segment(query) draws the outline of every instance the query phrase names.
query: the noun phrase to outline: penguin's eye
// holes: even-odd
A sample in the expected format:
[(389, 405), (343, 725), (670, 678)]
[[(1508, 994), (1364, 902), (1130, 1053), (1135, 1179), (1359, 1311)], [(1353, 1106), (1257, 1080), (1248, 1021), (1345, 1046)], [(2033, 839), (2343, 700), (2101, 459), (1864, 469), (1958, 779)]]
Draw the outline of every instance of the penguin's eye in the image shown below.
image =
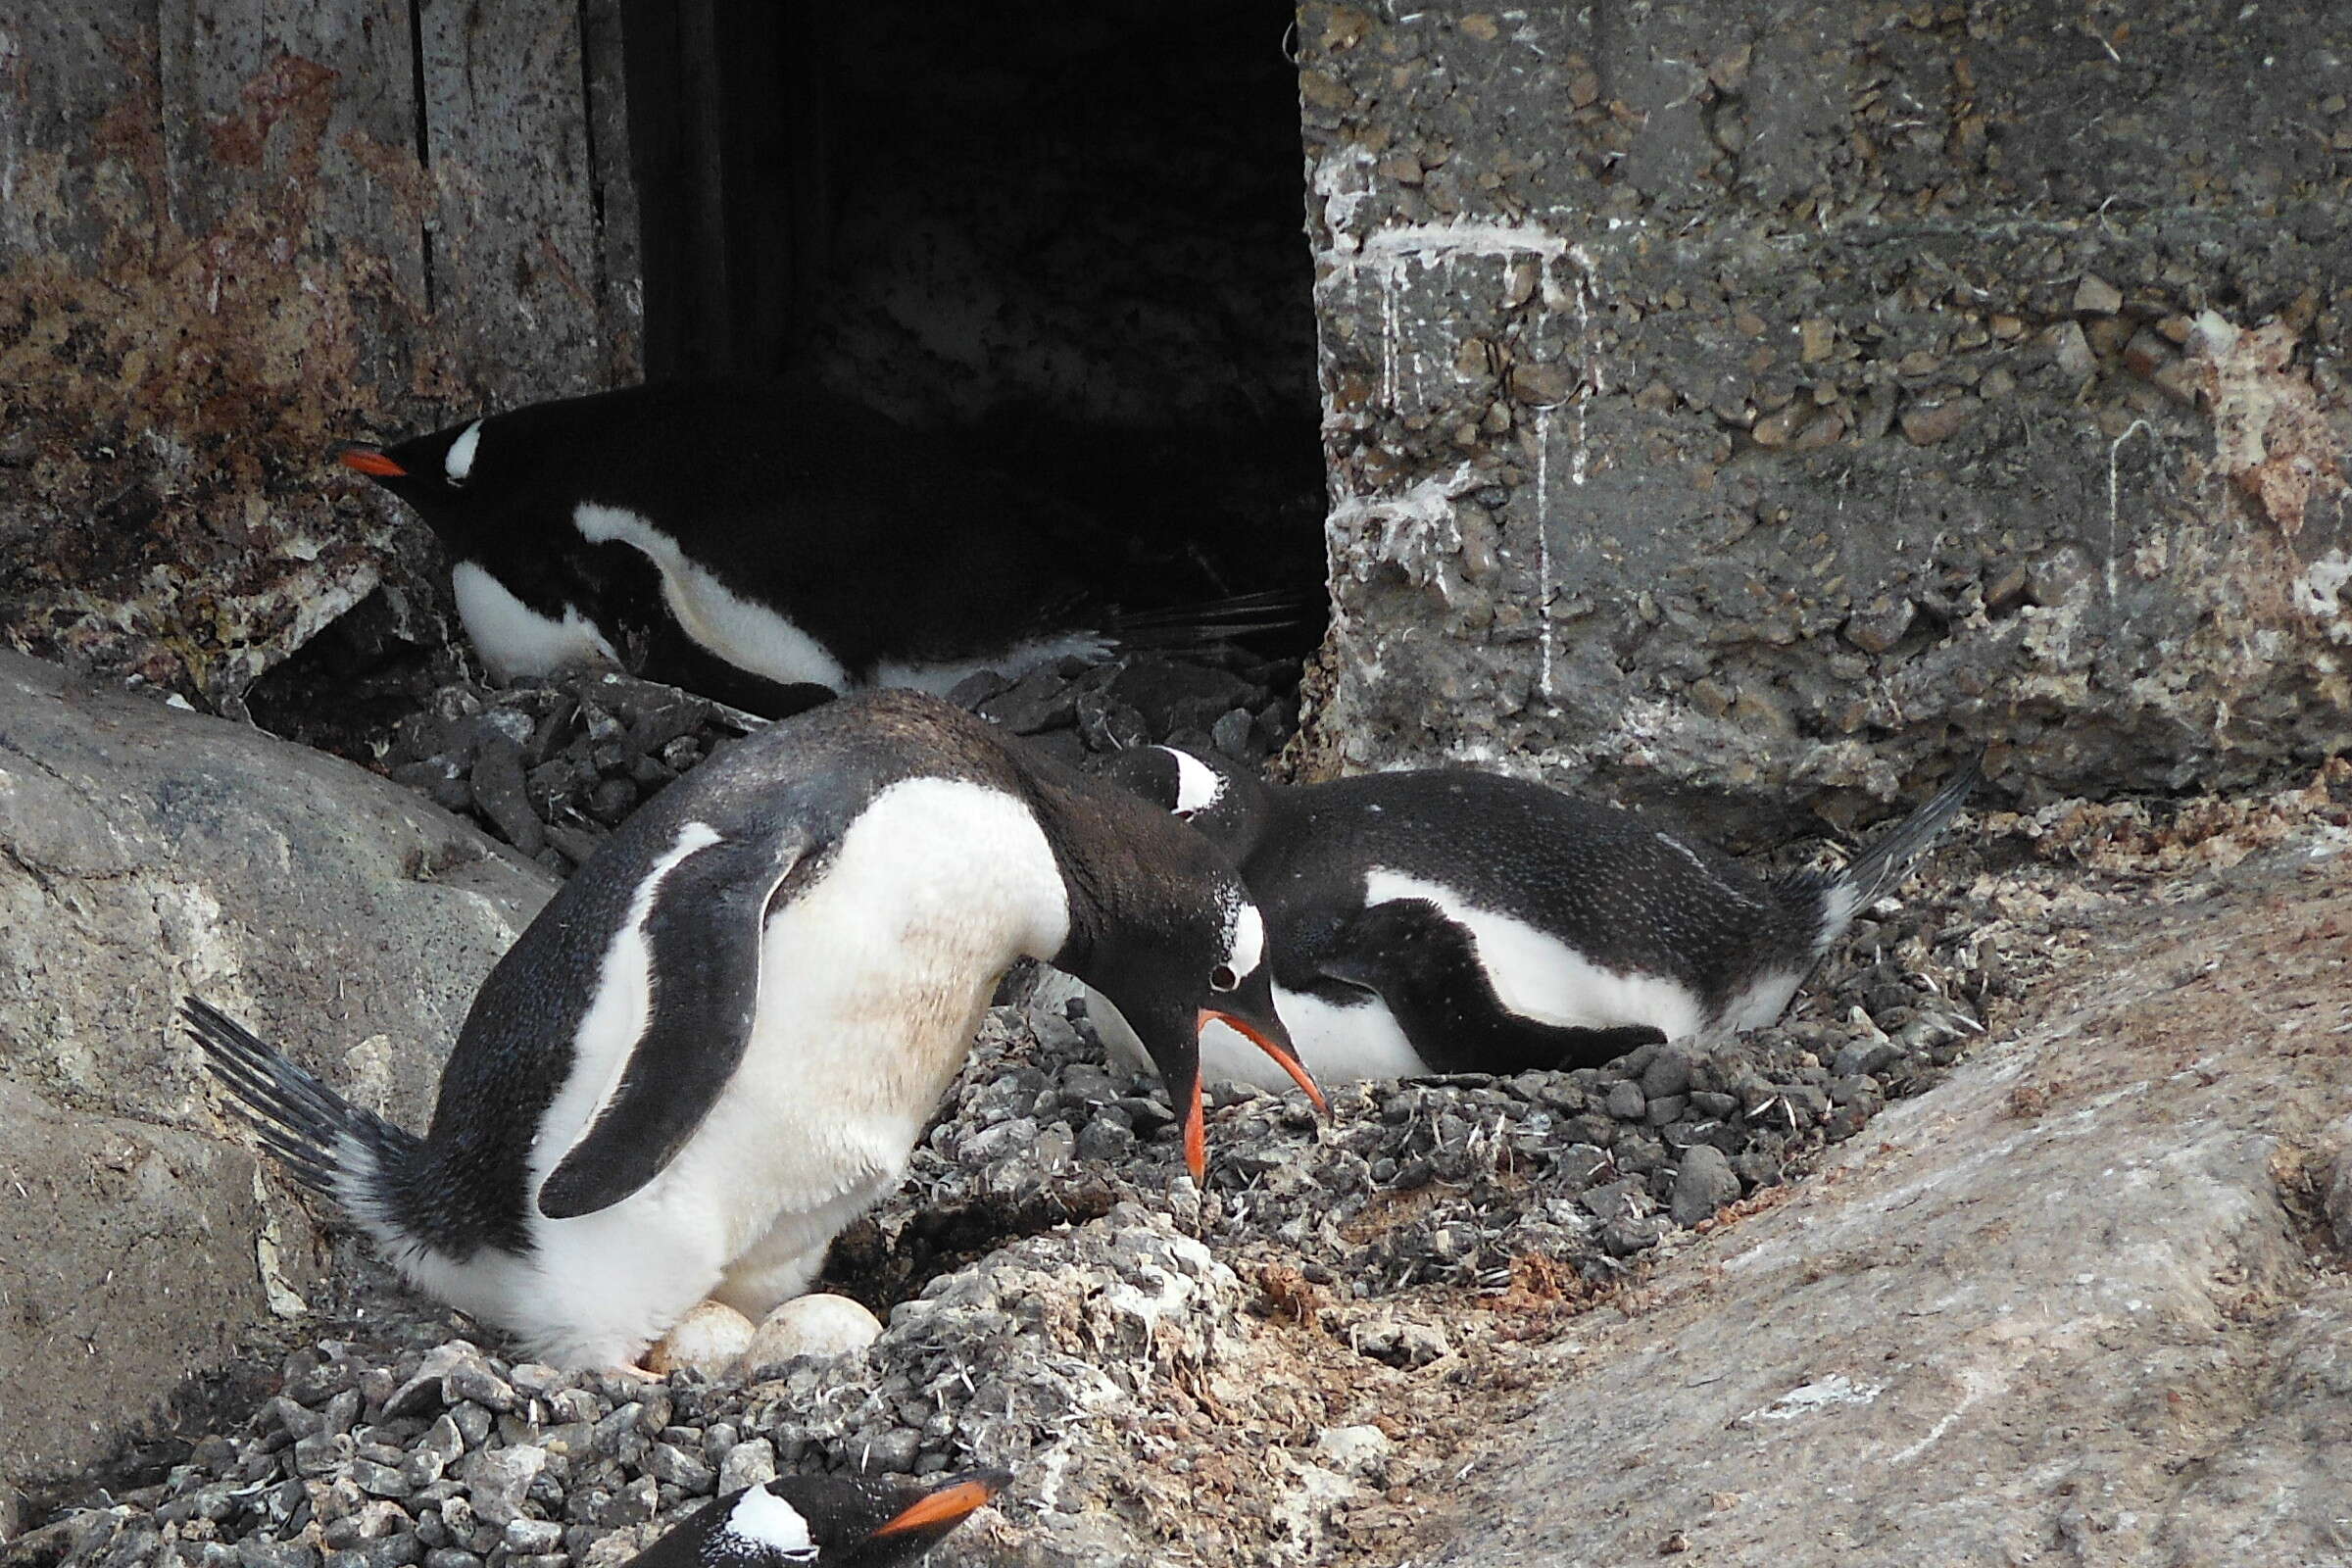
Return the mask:
[(1222, 993), (1232, 992), (1238, 988), (1240, 980), (1231, 964), (1220, 964), (1211, 971), (1210, 984), (1213, 990)]

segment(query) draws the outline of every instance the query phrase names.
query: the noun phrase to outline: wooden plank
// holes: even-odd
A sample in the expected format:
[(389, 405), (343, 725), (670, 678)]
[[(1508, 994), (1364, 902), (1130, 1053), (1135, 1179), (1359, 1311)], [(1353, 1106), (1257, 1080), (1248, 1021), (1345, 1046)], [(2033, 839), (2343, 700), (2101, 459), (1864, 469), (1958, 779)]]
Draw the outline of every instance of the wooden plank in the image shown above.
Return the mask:
[(437, 384), (456, 403), (507, 406), (609, 385), (616, 345), (609, 302), (597, 294), (601, 245), (590, 174), (580, 17), (576, 5), (550, 0), (488, 7), (444, 0), (414, 0), (420, 45), (427, 166), (438, 196), (431, 232)]

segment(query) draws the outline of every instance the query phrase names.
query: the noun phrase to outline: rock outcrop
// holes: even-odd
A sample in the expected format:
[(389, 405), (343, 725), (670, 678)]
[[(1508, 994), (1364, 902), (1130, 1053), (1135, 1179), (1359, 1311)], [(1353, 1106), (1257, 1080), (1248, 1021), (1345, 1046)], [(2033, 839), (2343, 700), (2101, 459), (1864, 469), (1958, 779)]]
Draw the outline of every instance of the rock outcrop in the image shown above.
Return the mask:
[(1989, 1045), (1935, 1092), (1892, 1108), (1787, 1201), (1692, 1248), (1614, 1307), (1589, 1315), (1534, 1375), (1553, 1388), (1477, 1452), (1432, 1562), (1470, 1568), (1536, 1562), (1634, 1562), (1688, 1549), (1704, 1564), (2091, 1562), (2110, 1565), (2352, 1562), (2352, 1279), (2331, 1224), (2347, 1206), (2333, 1189), (2352, 1144), (2352, 837), (2341, 826), (2209, 880), (2191, 869), (2091, 901), (2089, 923), (2061, 939), (2072, 951), (2015, 1037)]
[(339, 760), (0, 650), (0, 1488), (91, 1460), (186, 1376), (218, 1367), (245, 1325), (297, 1304), (317, 1266), (317, 1237), (280, 1183), (257, 1183), (253, 1158), (235, 1142), (173, 1012), (191, 991), (248, 1021), (358, 1102), (416, 1128), (426, 1123), (442, 1058), (481, 978), (553, 889), (550, 880), (403, 788)]

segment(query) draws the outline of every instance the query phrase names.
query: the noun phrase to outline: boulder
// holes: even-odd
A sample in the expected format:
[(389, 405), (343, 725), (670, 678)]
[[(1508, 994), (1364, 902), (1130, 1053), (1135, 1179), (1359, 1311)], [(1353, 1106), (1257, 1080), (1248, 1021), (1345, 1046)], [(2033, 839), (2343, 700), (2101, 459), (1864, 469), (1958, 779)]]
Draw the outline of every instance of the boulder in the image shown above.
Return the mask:
[(1552, 1390), (1489, 1446), (1448, 1503), (1436, 1564), (1634, 1562), (1683, 1551), (1707, 1564), (2096, 1562), (2109, 1565), (2352, 1561), (2351, 1282), (2323, 1216), (2352, 1111), (2345, 957), (2352, 893), (2342, 830), (2222, 875), (2210, 896), (2172, 903), (2103, 900), (2015, 1037), (1986, 1046), (1934, 1092), (1888, 1108), (1813, 1182), (1660, 1268), (1632, 1310), (1591, 1313), (1540, 1377)]
[(416, 1129), (427, 1123), (441, 1062), (480, 980), (552, 891), (552, 881), (407, 790), (340, 760), (0, 650), (0, 1491), (88, 1462), (189, 1375), (219, 1366), (243, 1331), (271, 1312), (298, 1313), (320, 1250), (307, 1211), (278, 1180), (259, 1180), (250, 1138), (227, 1116), (173, 1015), (183, 997), (197, 994), (245, 1021), (360, 1103)]

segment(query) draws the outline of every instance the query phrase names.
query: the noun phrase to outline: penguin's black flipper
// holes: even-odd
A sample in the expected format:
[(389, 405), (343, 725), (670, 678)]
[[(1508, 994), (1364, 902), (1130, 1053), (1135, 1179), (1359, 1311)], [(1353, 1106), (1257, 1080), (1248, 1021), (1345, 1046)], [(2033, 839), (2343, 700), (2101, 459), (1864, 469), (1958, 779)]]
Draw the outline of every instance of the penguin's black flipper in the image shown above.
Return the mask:
[(1391, 900), (1367, 907), (1348, 922), (1317, 966), (1328, 977), (1374, 992), (1387, 1005), (1417, 1054), (1439, 1073), (1559, 1070), (1601, 1065), (1640, 1047), (1665, 1041), (1665, 1033), (1651, 1026), (1583, 1027), (1551, 1024), (1514, 1012), (1502, 1004), (1471, 934), (1425, 900)]
[(537, 1204), (546, 1218), (561, 1219), (592, 1213), (624, 1200), (661, 1173), (694, 1133), (741, 1065), (758, 1009), (762, 937), (771, 902), (812, 847), (808, 835), (770, 827), (755, 836), (725, 837), (706, 826), (709, 839), (661, 871), (637, 929), (647, 948), (648, 1006), (618, 1081), (597, 1115), (542, 1185)]

